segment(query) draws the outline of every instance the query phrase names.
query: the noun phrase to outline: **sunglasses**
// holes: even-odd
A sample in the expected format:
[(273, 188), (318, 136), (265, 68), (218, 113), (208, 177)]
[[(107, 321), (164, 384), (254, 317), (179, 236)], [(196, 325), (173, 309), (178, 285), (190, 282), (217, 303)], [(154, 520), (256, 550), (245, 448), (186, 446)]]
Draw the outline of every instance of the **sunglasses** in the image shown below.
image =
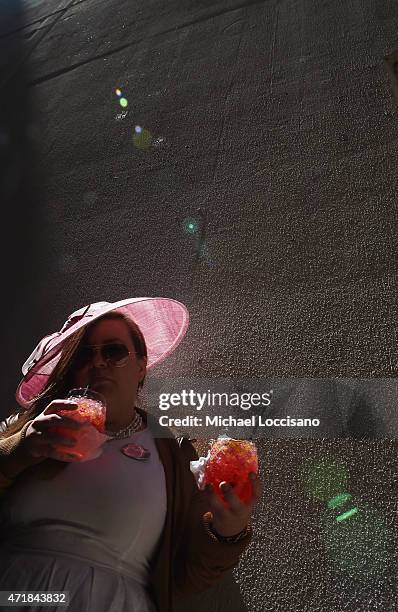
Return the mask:
[(74, 364), (76, 368), (82, 368), (91, 363), (96, 352), (99, 351), (101, 355), (102, 360), (106, 362), (107, 366), (118, 367), (122, 367), (127, 364), (130, 355), (135, 354), (128, 350), (128, 347), (121, 343), (108, 343), (110, 344), (96, 345), (86, 345), (81, 347), (76, 356)]

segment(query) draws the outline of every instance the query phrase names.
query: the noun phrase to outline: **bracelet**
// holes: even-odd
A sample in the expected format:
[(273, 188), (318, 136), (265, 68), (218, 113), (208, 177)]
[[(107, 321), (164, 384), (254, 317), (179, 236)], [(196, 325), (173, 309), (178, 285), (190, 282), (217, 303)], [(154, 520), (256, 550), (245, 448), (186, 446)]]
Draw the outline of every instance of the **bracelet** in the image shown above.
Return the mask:
[(236, 543), (247, 537), (250, 533), (250, 536), (252, 532), (250, 524), (249, 524), (241, 531), (237, 534), (230, 536), (223, 536), (217, 533), (214, 529), (211, 524), (212, 518), (212, 513), (208, 512), (203, 516), (203, 520), (204, 526), (206, 531), (209, 536), (214, 541), (221, 543)]

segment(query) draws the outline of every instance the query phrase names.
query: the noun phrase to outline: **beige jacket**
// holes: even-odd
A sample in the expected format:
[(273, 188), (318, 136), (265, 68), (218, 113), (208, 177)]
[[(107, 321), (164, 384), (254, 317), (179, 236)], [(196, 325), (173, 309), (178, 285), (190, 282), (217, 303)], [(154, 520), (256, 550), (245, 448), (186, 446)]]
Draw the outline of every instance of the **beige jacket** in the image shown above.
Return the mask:
[[(143, 411), (139, 411), (147, 418), (148, 426), (155, 437), (155, 442), (165, 471), (167, 498), (167, 508), (165, 525), (151, 569), (151, 591), (159, 612), (174, 612), (176, 598), (202, 591), (214, 584), (224, 573), (236, 565), (242, 552), (246, 549), (251, 539), (250, 534), (237, 543), (219, 543), (210, 538), (204, 527), (203, 516), (208, 509), (203, 493), (199, 491), (189, 467), (189, 461), (199, 458), (191, 442), (187, 438), (157, 437), (161, 428), (155, 418)], [(28, 421), (20, 431), (7, 438), (0, 439), (0, 495), (7, 495), (7, 487), (12, 487), (14, 480), (10, 480), (2, 474), (2, 467), (7, 464), (8, 457), (14, 457), (23, 434), (32, 421)], [(66, 467), (67, 463), (51, 459), (46, 459), (39, 463), (29, 466), (17, 476), (18, 482), (28, 477), (32, 469), (36, 475), (49, 479)], [(166, 429), (161, 427), (163, 437)]]

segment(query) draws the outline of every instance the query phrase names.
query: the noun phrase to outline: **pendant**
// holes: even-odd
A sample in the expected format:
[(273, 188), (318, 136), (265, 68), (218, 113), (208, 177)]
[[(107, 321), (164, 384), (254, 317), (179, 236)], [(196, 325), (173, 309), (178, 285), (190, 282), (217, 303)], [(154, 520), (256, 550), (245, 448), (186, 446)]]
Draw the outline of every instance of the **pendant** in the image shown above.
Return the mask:
[(126, 455), (126, 456), (136, 460), (143, 461), (147, 460), (150, 456), (150, 451), (140, 445), (136, 444), (127, 444), (121, 448), (121, 452)]

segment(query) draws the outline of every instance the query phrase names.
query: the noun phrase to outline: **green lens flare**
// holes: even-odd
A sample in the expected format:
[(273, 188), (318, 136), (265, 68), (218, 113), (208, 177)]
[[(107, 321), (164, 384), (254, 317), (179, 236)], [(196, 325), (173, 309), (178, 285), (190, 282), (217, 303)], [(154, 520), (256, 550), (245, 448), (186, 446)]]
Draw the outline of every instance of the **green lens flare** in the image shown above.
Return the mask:
[(122, 97), (123, 98), (120, 98), (119, 102), (122, 107), (125, 108), (128, 106), (128, 102), (127, 99)]
[(376, 511), (364, 503), (361, 502), (337, 516), (335, 510), (327, 510), (322, 518), (323, 538), (327, 556), (339, 570), (351, 577), (370, 583), (387, 571), (395, 557), (397, 546), (397, 534), (387, 526), (382, 516)]
[(332, 509), (342, 505), (348, 500), (352, 498), (352, 495), (349, 493), (340, 493), (328, 501), (327, 506)]
[(332, 458), (324, 458), (317, 461), (311, 461), (306, 463), (302, 470), (302, 482), (304, 487), (308, 494), (314, 498), (325, 502), (339, 495), (341, 491), (348, 490), (346, 484), (348, 480), (348, 471), (345, 465)]
[(336, 521), (339, 522), (343, 521), (349, 518), (358, 512), (358, 508), (356, 506), (348, 511), (336, 517)]
[(190, 234), (194, 234), (198, 232), (199, 226), (198, 222), (193, 218), (188, 218), (184, 219), (182, 224), (185, 231)]

